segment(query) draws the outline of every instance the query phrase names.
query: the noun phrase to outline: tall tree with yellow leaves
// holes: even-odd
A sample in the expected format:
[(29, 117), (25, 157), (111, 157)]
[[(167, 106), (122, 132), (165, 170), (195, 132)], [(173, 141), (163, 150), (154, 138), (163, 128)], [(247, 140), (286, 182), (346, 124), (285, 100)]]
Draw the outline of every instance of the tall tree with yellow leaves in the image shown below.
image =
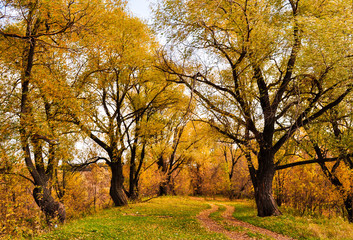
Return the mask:
[(353, 194), (352, 177), (353, 161), (351, 131), (352, 133), (352, 116), (351, 111), (352, 107), (350, 98), (339, 106), (329, 111), (317, 121), (306, 127), (305, 130), (306, 135), (302, 136), (301, 141), (296, 140), (299, 144), (301, 150), (317, 162), (321, 169), (324, 175), (336, 189), (337, 189), (343, 204), (346, 210), (347, 217), (349, 222), (353, 222)]
[(156, 27), (158, 31), (164, 31), (172, 44), (163, 54), (160, 69), (175, 76), (174, 82), (185, 84), (201, 103), (201, 108), (209, 112), (209, 123), (220, 132), (242, 146), (249, 156), (254, 156), (258, 164), (253, 164), (250, 157), (247, 158), (255, 193), (255, 198), (259, 216), (281, 215), (272, 193), (272, 184), (275, 171), (280, 162), (275, 160), (276, 153), (286, 144), (288, 140), (299, 128), (307, 125), (341, 102), (352, 90), (350, 67), (352, 63), (352, 41), (351, 37), (352, 5), (345, 1), (281, 0), (228, 0), (222, 1), (192, 0), (166, 0), (161, 2), (156, 12)]
[[(139, 144), (144, 145), (143, 130), (144, 123), (151, 112), (163, 107), (166, 96), (161, 93), (171, 84), (166, 82), (162, 74), (153, 70), (155, 45), (151, 32), (146, 25), (138, 19), (131, 16), (125, 11), (123, 6), (108, 5), (99, 13), (100, 25), (93, 34), (83, 37), (79, 44), (87, 47), (79, 57), (82, 61), (75, 79), (74, 90), (78, 100), (76, 107), (69, 110), (73, 122), (92, 140), (101, 147), (102, 151), (101, 155), (84, 163), (88, 164), (103, 159), (109, 166), (111, 170), (111, 177), (110, 196), (116, 206), (127, 205), (128, 195), (135, 199), (139, 172), (141, 168), (141, 162), (136, 165), (136, 161)], [(123, 163), (128, 150), (130, 150), (130, 188), (127, 192), (124, 187)], [(140, 160), (143, 159), (144, 150), (142, 146)]]
[[(50, 63), (44, 62), (45, 56), (51, 49), (68, 50), (67, 38), (78, 34), (87, 24), (91, 9), (88, 2), (31, 0), (19, 1), (0, 1), (1, 11), (0, 37), (2, 52), (7, 54), (1, 57), (1, 65), (10, 66), (9, 75), (16, 76), (20, 79), (20, 87), (19, 92), (20, 104), (18, 113), (19, 117), (19, 131), (21, 146), (26, 166), (31, 176), (31, 180), (34, 185), (33, 196), (36, 202), (49, 220), (56, 217), (63, 222), (65, 218), (65, 209), (63, 205), (53, 198), (51, 191), (51, 181), (58, 163), (53, 155), (57, 141), (50, 131), (45, 130), (54, 127), (48, 125), (46, 121), (42, 121), (46, 117), (50, 118), (49, 102), (43, 102), (40, 93), (51, 79), (46, 77), (42, 72), (49, 68)], [(43, 145), (48, 144), (50, 158), (45, 162)]]

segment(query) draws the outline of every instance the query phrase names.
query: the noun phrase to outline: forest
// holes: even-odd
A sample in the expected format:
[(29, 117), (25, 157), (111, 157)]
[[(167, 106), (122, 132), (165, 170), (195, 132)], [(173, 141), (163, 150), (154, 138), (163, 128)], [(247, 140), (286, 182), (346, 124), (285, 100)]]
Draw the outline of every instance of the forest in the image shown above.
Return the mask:
[(162, 196), (221, 196), (230, 199), (251, 199), (259, 217), (280, 216), (288, 210), (302, 216), (308, 214), (342, 218), (349, 223), (353, 222), (353, 118), (353, 6), (350, 0), (159, 0), (153, 7), (153, 23), (148, 24), (131, 13), (125, 0), (0, 0), (0, 236), (33, 236), (44, 228), (65, 224), (69, 219), (77, 219), (107, 208), (121, 207)]

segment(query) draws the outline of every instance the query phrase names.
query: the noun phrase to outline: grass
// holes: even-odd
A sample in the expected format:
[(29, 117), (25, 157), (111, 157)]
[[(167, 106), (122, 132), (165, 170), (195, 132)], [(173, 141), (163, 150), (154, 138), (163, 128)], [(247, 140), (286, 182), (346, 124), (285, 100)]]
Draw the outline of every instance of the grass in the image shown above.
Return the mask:
[(271, 240), (274, 238), (271, 238), (262, 234), (255, 232), (247, 231), (247, 234), (250, 238), (255, 239), (262, 239), (267, 240)]
[(58, 239), (62, 240), (67, 239), (165, 239), (228, 239), (222, 234), (210, 233), (201, 227), (196, 217), (198, 213), (209, 206), (205, 203), (187, 198), (175, 197), (162, 197), (143, 203), (132, 204), (128, 206), (110, 209), (91, 216), (69, 222), (53, 231), (33, 239)]
[[(190, 198), (176, 197), (160, 197), (147, 202), (132, 204), (128, 206), (103, 210), (94, 215), (75, 220), (70, 221), (54, 230), (31, 239), (58, 239), (62, 240), (69, 239), (92, 239), (96, 240), (103, 239), (187, 239), (228, 239), (222, 234), (212, 233), (207, 231), (201, 226), (196, 217), (202, 210), (209, 208), (207, 202)], [(256, 216), (256, 209), (253, 202), (249, 201), (220, 201), (210, 200), (219, 206), (218, 210), (210, 215), (211, 218), (221, 224), (226, 229), (230, 231), (244, 232), (250, 237), (257, 239), (271, 239), (264, 235), (253, 232), (246, 228), (233, 226), (224, 221), (221, 215), (227, 209), (222, 205), (234, 205), (236, 210), (232, 215), (240, 220), (247, 222), (254, 225), (298, 239), (304, 239), (313, 240), (320, 239), (344, 240), (353, 239), (353, 225), (340, 218), (308, 217), (300, 217), (284, 211), (284, 215), (277, 217), (272, 217), (260, 218)]]
[(218, 206), (218, 210), (215, 212), (211, 213), (209, 217), (214, 220), (218, 222), (223, 220), (223, 217), (221, 216), (222, 214), (226, 209), (226, 207), (222, 205), (216, 205)]
[[(260, 239), (269, 240), (273, 238), (271, 238), (262, 234), (255, 232), (241, 226), (235, 226), (231, 225), (224, 221), (224, 218), (221, 216), (222, 214), (226, 209), (227, 208), (223, 205), (218, 205), (217, 203), (218, 209), (217, 211), (210, 214), (210, 218), (214, 220), (223, 226), (226, 230), (230, 231), (239, 232), (243, 232), (247, 234), (250, 238), (255, 239)], [(232, 205), (232, 202), (228, 202), (227, 204)]]
[(253, 203), (249, 201), (241, 201), (243, 202), (231, 203), (237, 209), (233, 214), (234, 217), (238, 219), (260, 227), (292, 237), (296, 239), (300, 239), (314, 240), (318, 239), (323, 240), (323, 239), (336, 240), (349, 240), (353, 239), (353, 225), (341, 218), (310, 217), (308, 216), (299, 217), (285, 212), (282, 216), (261, 218), (256, 216), (256, 209)]

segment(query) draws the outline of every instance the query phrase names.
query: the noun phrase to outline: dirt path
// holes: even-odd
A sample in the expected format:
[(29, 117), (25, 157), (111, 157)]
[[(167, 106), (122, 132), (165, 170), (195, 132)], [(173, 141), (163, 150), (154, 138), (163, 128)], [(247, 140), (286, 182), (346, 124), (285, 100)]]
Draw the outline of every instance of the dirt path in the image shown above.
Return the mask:
[(271, 231), (263, 228), (258, 227), (242, 221), (238, 220), (233, 217), (232, 218), (232, 214), (235, 210), (234, 206), (222, 205), (226, 207), (226, 211), (222, 214), (222, 216), (227, 222), (228, 223), (234, 226), (238, 226), (246, 228), (254, 232), (271, 237), (277, 240), (293, 240), (293, 238), (288, 237)]
[(200, 213), (197, 217), (200, 221), (203, 227), (204, 227), (210, 231), (216, 232), (218, 233), (222, 233), (229, 237), (231, 239), (246, 240), (251, 239), (245, 233), (235, 232), (229, 231), (225, 229), (219, 224), (215, 221), (209, 218), (210, 214), (217, 211), (219, 207), (213, 204), (209, 204), (211, 205), (211, 209), (207, 209), (201, 212)]
[[(201, 212), (197, 217), (200, 221), (203, 227), (211, 231), (219, 233), (223, 233), (231, 239), (246, 240), (251, 239), (255, 239), (249, 237), (246, 233), (242, 232), (237, 232), (226, 230), (222, 225), (211, 219), (210, 219), (209, 215), (214, 212), (218, 211), (218, 207), (214, 204), (210, 203), (211, 209), (207, 209)], [(251, 232), (258, 233), (265, 236), (270, 237), (277, 240), (293, 240), (293, 238), (288, 237), (271, 231), (266, 229), (260, 228), (245, 222), (243, 222), (232, 217), (232, 213), (234, 212), (235, 208), (232, 206), (225, 205), (221, 204), (226, 207), (226, 211), (222, 215), (227, 224), (237, 227), (241, 227), (251, 231)]]

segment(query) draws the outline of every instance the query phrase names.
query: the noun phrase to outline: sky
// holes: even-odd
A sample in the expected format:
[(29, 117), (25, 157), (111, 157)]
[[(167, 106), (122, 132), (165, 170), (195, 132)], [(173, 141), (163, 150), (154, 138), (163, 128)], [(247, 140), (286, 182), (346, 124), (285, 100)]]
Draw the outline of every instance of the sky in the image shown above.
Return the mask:
[(145, 20), (149, 20), (151, 13), (150, 4), (156, 2), (156, 0), (129, 0), (128, 2), (128, 6), (131, 11), (132, 11), (134, 15)]

